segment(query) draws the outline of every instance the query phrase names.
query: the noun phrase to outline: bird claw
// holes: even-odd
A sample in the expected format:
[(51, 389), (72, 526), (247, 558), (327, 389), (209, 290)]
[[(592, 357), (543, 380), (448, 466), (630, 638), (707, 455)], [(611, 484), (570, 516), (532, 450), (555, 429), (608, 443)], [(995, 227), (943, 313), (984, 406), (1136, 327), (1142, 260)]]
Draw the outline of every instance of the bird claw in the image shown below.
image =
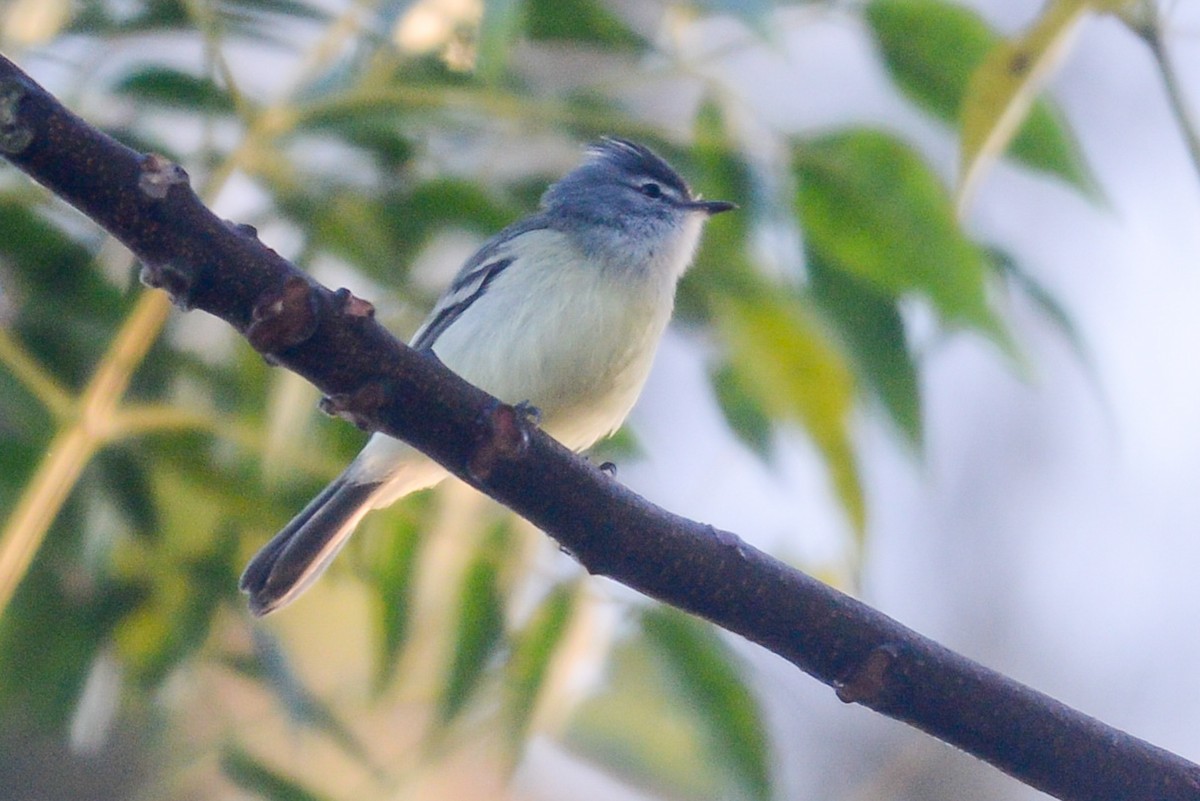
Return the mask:
[(540, 426), (542, 414), (540, 409), (527, 400), (520, 402), (513, 407), (515, 411), (524, 417), (527, 421)]

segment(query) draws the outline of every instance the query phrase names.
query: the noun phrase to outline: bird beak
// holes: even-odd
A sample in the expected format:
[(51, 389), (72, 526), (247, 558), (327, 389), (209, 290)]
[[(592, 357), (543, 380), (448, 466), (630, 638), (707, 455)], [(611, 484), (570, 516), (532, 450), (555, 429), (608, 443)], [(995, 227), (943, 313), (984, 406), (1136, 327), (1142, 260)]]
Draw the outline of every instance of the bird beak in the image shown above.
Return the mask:
[(717, 201), (696, 200), (687, 202), (686, 207), (690, 209), (701, 211), (710, 216), (720, 213), (738, 208), (736, 204), (728, 201)]

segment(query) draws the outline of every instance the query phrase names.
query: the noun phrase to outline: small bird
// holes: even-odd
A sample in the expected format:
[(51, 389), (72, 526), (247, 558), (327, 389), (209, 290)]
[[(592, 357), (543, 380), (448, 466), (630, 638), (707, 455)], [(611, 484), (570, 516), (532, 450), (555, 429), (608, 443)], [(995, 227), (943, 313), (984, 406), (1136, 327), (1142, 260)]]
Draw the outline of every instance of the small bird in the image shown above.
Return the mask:
[[(735, 208), (733, 202), (701, 200), (663, 159), (642, 145), (618, 138), (605, 138), (589, 146), (582, 164), (546, 189), (536, 213), (505, 228), (484, 244), (464, 265), (410, 342), (413, 349), (431, 350), (441, 362), (469, 382), (508, 403), (526, 403), (539, 410), (541, 428), (569, 448), (578, 452), (618, 429), (632, 408), (647, 378), (659, 342), (673, 310), (676, 285), (693, 260), (704, 222), (712, 215)], [(251, 559), (239, 582), (255, 615), (265, 615), (289, 603), (319, 577), (368, 511), (440, 482), (448, 473), (440, 465), (401, 441), (376, 432), (352, 463)]]

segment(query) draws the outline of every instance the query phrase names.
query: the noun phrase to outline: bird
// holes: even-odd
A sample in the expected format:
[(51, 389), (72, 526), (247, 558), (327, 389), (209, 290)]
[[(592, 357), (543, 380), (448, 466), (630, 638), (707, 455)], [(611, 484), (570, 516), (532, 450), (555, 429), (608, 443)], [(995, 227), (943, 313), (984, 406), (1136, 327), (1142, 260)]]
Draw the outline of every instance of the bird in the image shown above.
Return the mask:
[[(702, 199), (665, 160), (644, 145), (617, 137), (604, 137), (587, 146), (580, 164), (546, 189), (535, 213), (512, 224), (484, 243), (465, 263), (409, 342), (414, 349), (430, 352), (462, 378), (507, 403), (535, 408), (541, 428), (572, 451), (581, 451), (620, 428), (646, 382), (659, 343), (673, 311), (676, 286), (693, 261), (706, 219), (737, 207), (733, 202)], [(239, 582), (254, 616), (266, 615), (290, 603), (322, 574), (365, 515), (413, 492), (433, 486), (449, 474), (443, 467), (404, 442), (376, 432), (349, 466), (322, 491), (250, 560)]]

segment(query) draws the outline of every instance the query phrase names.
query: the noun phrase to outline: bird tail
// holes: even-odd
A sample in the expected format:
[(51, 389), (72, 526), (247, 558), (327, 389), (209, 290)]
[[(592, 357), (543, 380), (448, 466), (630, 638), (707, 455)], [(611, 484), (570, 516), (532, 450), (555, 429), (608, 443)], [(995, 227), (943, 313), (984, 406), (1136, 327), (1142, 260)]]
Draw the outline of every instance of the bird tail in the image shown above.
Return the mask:
[(446, 475), (443, 468), (395, 440), (377, 435), (350, 466), (315, 498), (253, 557), (241, 576), (239, 587), (249, 595), (249, 607), (256, 616), (263, 616), (293, 601), (323, 573), (362, 519), (370, 510), (387, 505), (408, 494), (435, 485)]
[(240, 589), (248, 594), (250, 609), (257, 616), (263, 616), (291, 602), (321, 575), (361, 520), (374, 505), (374, 498), (388, 482), (358, 483), (350, 480), (348, 469), (331, 483), (257, 553), (244, 570), (239, 583)]
[(249, 595), (249, 607), (256, 616), (263, 616), (289, 603), (297, 597), (323, 573), (364, 516), (372, 509), (387, 505), (412, 492), (432, 486), (446, 475), (444, 468), (403, 443), (377, 433), (355, 460), (254, 556), (241, 576), (239, 587)]

